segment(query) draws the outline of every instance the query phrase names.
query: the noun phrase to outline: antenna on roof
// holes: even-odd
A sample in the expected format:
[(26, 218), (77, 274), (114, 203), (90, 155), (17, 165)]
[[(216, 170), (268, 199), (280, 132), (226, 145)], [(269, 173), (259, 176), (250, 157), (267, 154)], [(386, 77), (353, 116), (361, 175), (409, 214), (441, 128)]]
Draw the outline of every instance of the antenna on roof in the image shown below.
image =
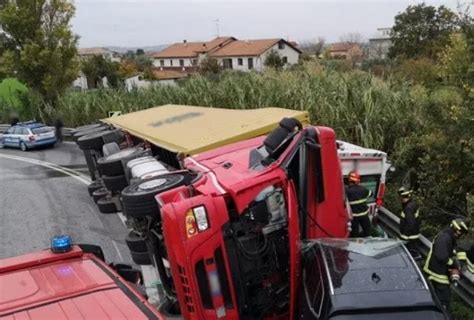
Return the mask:
[(219, 37), (219, 19), (216, 19), (212, 21), (215, 22), (216, 26), (216, 37)]

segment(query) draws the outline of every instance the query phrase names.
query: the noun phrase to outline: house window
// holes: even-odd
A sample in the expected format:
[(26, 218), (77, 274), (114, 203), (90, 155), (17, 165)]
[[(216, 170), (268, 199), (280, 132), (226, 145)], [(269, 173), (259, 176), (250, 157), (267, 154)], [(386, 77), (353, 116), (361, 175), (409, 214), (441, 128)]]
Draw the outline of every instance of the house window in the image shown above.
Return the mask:
[(139, 81), (143, 81), (143, 76), (139, 75), (138, 78)]
[(282, 59), (283, 63), (286, 64), (288, 63), (288, 58), (285, 56), (283, 56)]
[(165, 63), (165, 61), (164, 60), (160, 60), (160, 66), (163, 67), (164, 67)]
[(170, 66), (173, 66), (173, 60), (170, 60)]
[(278, 44), (278, 49), (282, 50), (283, 49), (285, 48), (285, 43), (282, 41), (281, 40)]
[(248, 58), (248, 67), (249, 71), (251, 68), (252, 70), (254, 66), (253, 63), (253, 58)]
[(180, 59), (179, 62), (180, 67), (184, 67), (184, 60), (182, 59)]
[(228, 59), (223, 59), (223, 65), (224, 69), (233, 69), (232, 63), (232, 59), (230, 58)]
[(196, 66), (197, 64), (197, 59), (192, 59), (191, 62), (193, 66)]
[(238, 58), (238, 65), (241, 66), (243, 65), (243, 59), (242, 58)]

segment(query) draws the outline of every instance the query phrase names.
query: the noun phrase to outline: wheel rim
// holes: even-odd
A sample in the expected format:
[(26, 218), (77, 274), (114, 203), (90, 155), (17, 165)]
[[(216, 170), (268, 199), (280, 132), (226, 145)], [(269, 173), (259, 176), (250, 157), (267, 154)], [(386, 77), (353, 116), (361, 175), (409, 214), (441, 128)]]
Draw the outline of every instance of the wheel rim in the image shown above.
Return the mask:
[(156, 179), (151, 181), (150, 181), (140, 184), (138, 188), (143, 191), (145, 191), (153, 189), (161, 186), (165, 184), (168, 181), (165, 179)]
[(20, 147), (22, 151), (26, 151), (26, 145), (22, 142), (20, 145)]

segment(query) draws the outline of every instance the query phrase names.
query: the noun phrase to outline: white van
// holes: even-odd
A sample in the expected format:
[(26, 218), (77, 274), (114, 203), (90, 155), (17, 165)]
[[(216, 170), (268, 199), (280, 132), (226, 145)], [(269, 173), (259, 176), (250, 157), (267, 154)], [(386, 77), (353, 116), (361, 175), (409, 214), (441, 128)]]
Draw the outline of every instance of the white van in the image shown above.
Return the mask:
[(338, 140), (337, 142), (338, 150), (344, 182), (347, 183), (347, 178), (350, 171), (357, 170), (361, 177), (361, 185), (372, 191), (372, 195), (368, 200), (369, 210), (369, 214), (373, 217), (376, 213), (377, 208), (383, 205), (383, 200), (385, 189), (386, 172), (391, 168), (391, 164), (387, 159), (387, 155), (385, 152), (373, 149), (364, 148), (350, 143)]

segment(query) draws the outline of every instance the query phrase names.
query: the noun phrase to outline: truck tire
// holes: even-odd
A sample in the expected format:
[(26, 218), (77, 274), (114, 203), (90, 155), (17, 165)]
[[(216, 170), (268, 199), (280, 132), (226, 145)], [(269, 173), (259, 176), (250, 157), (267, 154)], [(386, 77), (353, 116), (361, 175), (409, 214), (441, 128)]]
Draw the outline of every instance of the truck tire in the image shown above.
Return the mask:
[(107, 196), (104, 197), (98, 200), (97, 205), (99, 209), (100, 212), (105, 214), (116, 213), (118, 212), (118, 209), (116, 204), (111, 197)]
[(96, 204), (100, 199), (101, 199), (108, 195), (109, 193), (107, 189), (102, 187), (102, 188), (95, 190), (92, 194), (93, 199)]
[(120, 151), (120, 149), (119, 145), (115, 142), (109, 142), (111, 143), (104, 144), (102, 147), (102, 151), (104, 156), (108, 156), (116, 153)]
[(155, 196), (160, 193), (184, 184), (184, 176), (180, 174), (167, 174), (154, 178), (141, 181), (139, 183), (126, 187), (121, 194), (124, 211), (129, 217), (141, 217), (159, 214), (159, 209), (158, 204), (155, 199)]
[(279, 127), (277, 128), (276, 128), (266, 137), (264, 141), (264, 145), (268, 153), (272, 153), (286, 138), (288, 136), (289, 132), (286, 128)]
[(97, 132), (106, 131), (110, 130), (109, 129), (108, 127), (104, 126), (99, 126), (101, 127), (96, 127), (94, 128), (77, 131), (76, 132), (72, 134), (72, 140), (76, 142), (77, 144), (78, 139), (82, 137), (83, 136)]
[(88, 189), (89, 195), (92, 196), (94, 191), (98, 190), (99, 189), (103, 188), (103, 184), (99, 181), (95, 181), (90, 184), (89, 183)]
[(77, 141), (79, 147), (84, 150), (93, 150), (102, 151), (102, 146), (107, 143), (112, 142), (119, 142), (123, 141), (124, 137), (120, 130), (116, 129), (114, 130), (108, 130), (100, 131), (88, 134), (80, 137)]
[(133, 147), (125, 149), (111, 155), (102, 157), (97, 160), (97, 167), (101, 175), (112, 176), (121, 175), (125, 174), (123, 166), (121, 161), (127, 161), (138, 157), (143, 154), (143, 149), (138, 147)]
[(73, 129), (71, 133), (73, 134), (80, 131), (84, 131), (92, 129), (99, 127), (104, 126), (104, 123), (96, 123), (92, 124), (89, 124), (80, 126)]
[(124, 188), (128, 186), (128, 182), (125, 176), (126, 175), (111, 176), (107, 176), (103, 175), (102, 178), (105, 186), (109, 191), (114, 192), (119, 192), (123, 190)]
[(134, 231), (130, 231), (125, 239), (126, 244), (130, 251), (139, 252), (147, 252), (147, 246), (145, 240), (139, 235), (135, 232)]
[(294, 118), (284, 118), (279, 122), (279, 126), (286, 129), (291, 132), (294, 131), (294, 128), (297, 127), (301, 130), (302, 126), (301, 122)]
[(151, 259), (148, 253), (149, 252), (140, 252), (130, 251), (130, 254), (134, 263), (138, 265), (151, 265), (152, 263)]

